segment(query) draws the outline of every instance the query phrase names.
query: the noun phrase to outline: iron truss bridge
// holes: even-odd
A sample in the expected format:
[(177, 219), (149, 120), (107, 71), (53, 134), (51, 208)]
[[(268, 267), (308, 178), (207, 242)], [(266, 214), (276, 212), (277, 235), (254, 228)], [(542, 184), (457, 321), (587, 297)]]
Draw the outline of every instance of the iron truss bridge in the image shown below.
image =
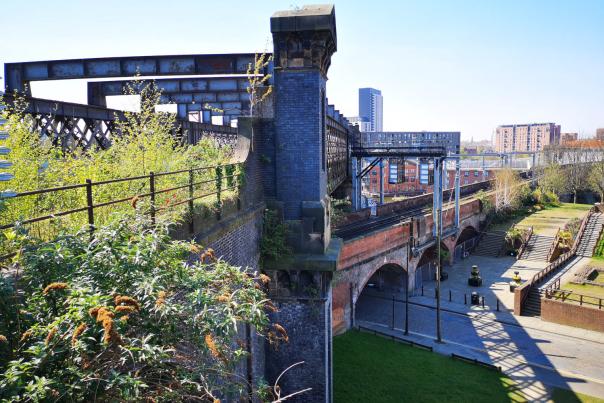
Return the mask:
[[(110, 146), (112, 138), (119, 135), (115, 124), (116, 120), (124, 119), (123, 111), (94, 106), (28, 97), (22, 97), (26, 105), (23, 112), (30, 117), (31, 131), (39, 134), (42, 139), (48, 139), (52, 144), (65, 150), (97, 148), (106, 149)], [(189, 144), (195, 144), (202, 138), (212, 138), (221, 146), (226, 145), (233, 146), (237, 140), (237, 129), (227, 126), (221, 126), (181, 120), (177, 120), (173, 132), (176, 137)], [(15, 103), (14, 95), (4, 94), (3, 99), (8, 106)]]
[(460, 132), (358, 132), (353, 135), (351, 151), (352, 157), (423, 157), (428, 158), (441, 157), (459, 152), (460, 136)]

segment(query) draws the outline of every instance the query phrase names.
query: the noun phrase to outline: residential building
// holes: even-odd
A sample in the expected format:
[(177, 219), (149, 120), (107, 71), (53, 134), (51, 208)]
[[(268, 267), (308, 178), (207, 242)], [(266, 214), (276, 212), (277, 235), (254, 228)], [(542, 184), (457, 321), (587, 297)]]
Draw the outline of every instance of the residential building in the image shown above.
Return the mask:
[(538, 151), (543, 150), (546, 146), (560, 143), (560, 126), (553, 123), (533, 123), (531, 124), (522, 124), (504, 125), (497, 127), (495, 138), (495, 150), (499, 152)]
[(560, 142), (562, 144), (577, 141), (578, 139), (578, 133), (561, 133)]
[(359, 88), (359, 118), (364, 122), (368, 122), (369, 131), (375, 132), (379, 132), (383, 131), (383, 99), (381, 93), (381, 91), (373, 88)]
[(596, 131), (596, 139), (602, 141), (604, 141), (604, 128), (598, 128)]

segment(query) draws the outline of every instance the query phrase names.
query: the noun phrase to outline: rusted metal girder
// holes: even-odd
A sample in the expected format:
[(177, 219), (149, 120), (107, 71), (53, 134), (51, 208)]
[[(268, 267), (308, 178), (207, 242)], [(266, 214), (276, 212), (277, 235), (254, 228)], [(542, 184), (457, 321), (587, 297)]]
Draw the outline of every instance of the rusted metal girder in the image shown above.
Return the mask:
[(247, 91), (250, 85), (248, 77), (213, 77), (211, 78), (177, 78), (146, 80), (125, 80), (90, 82), (87, 86), (88, 94), (88, 104), (93, 105), (106, 106), (106, 96), (112, 96), (123, 95), (132, 91), (138, 94), (146, 87), (153, 83), (161, 92), (160, 104), (178, 104), (178, 114), (180, 118), (186, 119), (189, 112), (203, 112), (203, 122), (209, 122), (212, 116), (222, 115), (230, 117), (249, 115), (250, 111), (250, 95)]
[(18, 91), (30, 95), (30, 89), (27, 84), (32, 81), (58, 80), (69, 79), (83, 79), (142, 76), (209, 75), (245, 74), (250, 63), (254, 64), (255, 54), (251, 53), (242, 54), (207, 54), (160, 56), (139, 56), (43, 61), (12, 63), (5, 63), (5, 86), (7, 92)]

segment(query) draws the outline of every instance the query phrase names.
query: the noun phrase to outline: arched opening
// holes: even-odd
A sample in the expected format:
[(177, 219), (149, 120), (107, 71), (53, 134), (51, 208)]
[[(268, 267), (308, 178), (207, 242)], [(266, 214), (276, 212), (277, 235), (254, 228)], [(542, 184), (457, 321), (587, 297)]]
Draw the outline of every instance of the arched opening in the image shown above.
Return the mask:
[(479, 232), (472, 226), (466, 226), (460, 234), (456, 241), (454, 253), (453, 261), (456, 262), (468, 256), (471, 250), (476, 246), (479, 234)]
[(391, 320), (392, 312), (392, 306), (396, 305), (396, 312), (400, 314), (400, 306), (407, 296), (408, 278), (407, 272), (402, 266), (392, 263), (388, 263), (378, 268), (369, 278), (362, 289), (356, 300), (355, 309), (355, 320), (377, 323), (385, 323)]
[[(415, 276), (415, 289), (421, 289), (422, 285), (427, 282), (436, 281), (437, 263), (437, 248), (435, 244), (429, 248), (423, 251), (416, 267)], [(449, 266), (450, 251), (444, 242), (441, 242), (441, 261), (443, 265), (443, 270)]]

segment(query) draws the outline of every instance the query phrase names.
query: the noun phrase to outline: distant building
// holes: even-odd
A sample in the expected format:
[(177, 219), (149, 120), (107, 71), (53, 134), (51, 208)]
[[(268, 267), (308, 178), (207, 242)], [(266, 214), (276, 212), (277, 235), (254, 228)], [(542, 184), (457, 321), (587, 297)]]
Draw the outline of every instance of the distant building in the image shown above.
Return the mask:
[(562, 144), (570, 142), (573, 142), (578, 140), (578, 133), (561, 133), (560, 142)]
[[(384, 194), (387, 196), (414, 196), (432, 192), (433, 190), (433, 185), (421, 184), (419, 178), (419, 169), (417, 160), (413, 159), (405, 160), (404, 175), (404, 180), (400, 183), (390, 183), (389, 178), (389, 159), (384, 159), (383, 165), (384, 167), (383, 172)], [(491, 168), (484, 171), (481, 169), (460, 169), (460, 185), (463, 186), (491, 179), (494, 175), (494, 171)], [(379, 178), (379, 166), (374, 166), (364, 179), (365, 188), (369, 193), (377, 195), (380, 191)], [(448, 169), (446, 179), (444, 184), (445, 188), (453, 188), (455, 185), (455, 169)]]
[(361, 118), (357, 116), (358, 117), (351, 117), (347, 118), (351, 125), (356, 126), (358, 127), (360, 132), (366, 132), (371, 131), (371, 127), (370, 122)]
[(596, 139), (602, 141), (604, 141), (604, 128), (598, 128), (596, 131)]
[(530, 124), (504, 125), (497, 127), (495, 137), (495, 151), (500, 152), (533, 151), (543, 150), (546, 146), (560, 143), (560, 126), (553, 123), (536, 123)]
[(383, 99), (381, 93), (381, 91), (373, 88), (359, 88), (359, 117), (362, 122), (368, 122), (369, 131), (375, 132), (376, 131), (383, 131)]

